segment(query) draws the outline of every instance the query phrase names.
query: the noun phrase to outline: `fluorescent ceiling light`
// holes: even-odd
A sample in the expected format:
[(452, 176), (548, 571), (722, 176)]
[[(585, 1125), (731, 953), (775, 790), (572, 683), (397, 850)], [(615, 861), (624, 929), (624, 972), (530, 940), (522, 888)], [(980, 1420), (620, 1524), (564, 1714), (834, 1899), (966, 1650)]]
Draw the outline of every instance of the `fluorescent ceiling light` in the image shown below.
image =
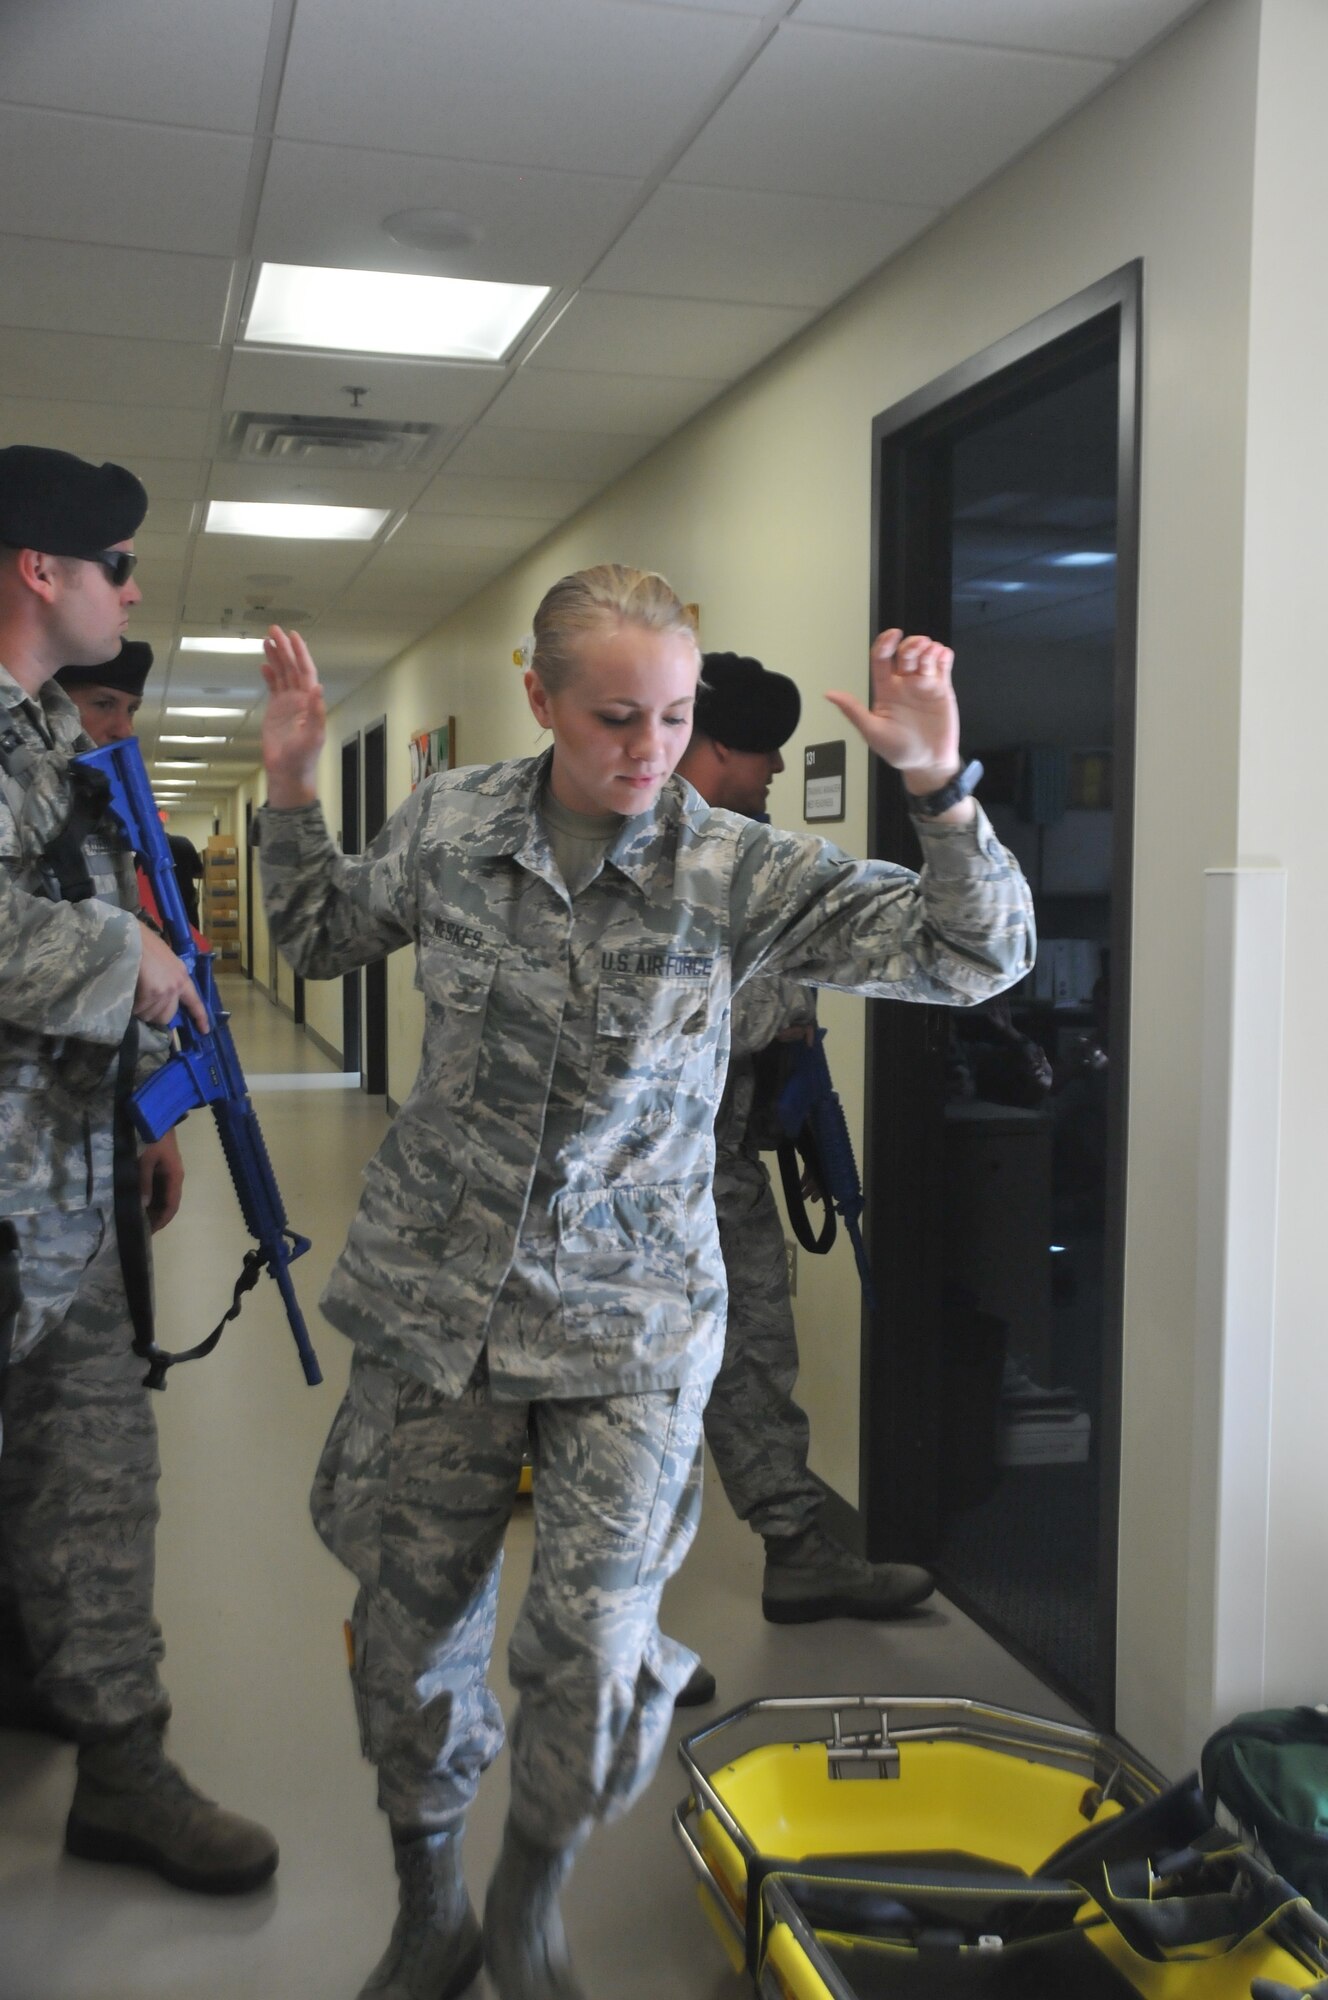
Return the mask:
[(178, 651), (187, 652), (205, 652), (221, 654), (263, 654), (265, 641), (260, 637), (219, 636), (215, 637), (188, 637), (180, 639)]
[(265, 263), (261, 267), (244, 334), (247, 342), (358, 352), (475, 361), (503, 360), (550, 294), (550, 287), (406, 274)]
[(241, 717), (248, 711), (238, 707), (178, 706), (167, 706), (165, 713), (171, 715), (199, 719)]
[(210, 533), (304, 539), (350, 540), (359, 541), (373, 539), (388, 517), (389, 510), (313, 504), (243, 502), (214, 500), (209, 503), (204, 531)]
[(1076, 568), (1100, 567), (1114, 564), (1116, 557), (1114, 552), (1085, 550), (1066, 553), (1052, 558), (1054, 566)]
[(161, 734), (158, 739), (159, 743), (185, 745), (223, 744), (229, 739), (223, 735), (183, 734)]
[(208, 769), (209, 765), (206, 760), (198, 759), (183, 759), (179, 760), (161, 759), (154, 759), (154, 768), (160, 770), (185, 770)]

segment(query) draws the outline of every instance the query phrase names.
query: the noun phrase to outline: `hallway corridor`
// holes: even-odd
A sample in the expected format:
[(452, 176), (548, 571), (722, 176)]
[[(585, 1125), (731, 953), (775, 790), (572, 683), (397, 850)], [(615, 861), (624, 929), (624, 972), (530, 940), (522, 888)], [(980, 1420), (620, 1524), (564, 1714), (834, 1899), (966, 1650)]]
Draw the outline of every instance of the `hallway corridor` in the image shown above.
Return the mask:
[[(291, 1224), (314, 1240), (293, 1274), (326, 1379), (319, 1390), (305, 1387), (275, 1287), (264, 1278), (210, 1360), (175, 1371), (157, 1406), (164, 1464), (157, 1606), (166, 1641), (174, 1753), (198, 1787), (274, 1828), (283, 1860), (270, 1889), (231, 1902), (182, 1894), (143, 1874), (64, 1858), (60, 1841), (73, 1780), (73, 1750), (36, 1736), (0, 1733), (0, 2000), (351, 2000), (385, 1943), (396, 1903), (387, 1832), (375, 1806), (373, 1772), (359, 1758), (341, 1630), (353, 1596), (351, 1581), (315, 1539), (305, 1503), (314, 1465), (346, 1379), (349, 1346), (320, 1320), (316, 1301), (356, 1202), (360, 1171), (386, 1129), (383, 1105), (354, 1090), (260, 990), (235, 977), (222, 986)], [(712, 1478), (697, 1547), (664, 1600), (666, 1628), (699, 1649), (720, 1680), (717, 1706), (687, 1715), (675, 1734), (756, 1694), (857, 1690), (970, 1694), (1065, 1717), (1067, 1708), (943, 1601), (903, 1625), (766, 1626), (760, 1615), (760, 1543), (732, 1515)], [(670, 1830), (682, 1772), (669, 1754), (649, 1794), (626, 1823), (591, 1840), (567, 1899), (569, 1935), (591, 2000), (738, 2000), (747, 1982), (726, 1969)], [(181, 1132), (188, 1177), (181, 1216), (156, 1242), (159, 1339), (173, 1349), (198, 1341), (225, 1309), (248, 1242), (210, 1117), (194, 1115)], [(497, 1850), (505, 1799), (505, 1755), (484, 1783), (468, 1837), (467, 1872), (478, 1903)], [(512, 1522), (494, 1684), (509, 1709), (505, 1648), (530, 1561), (531, 1524), (524, 1505)]]

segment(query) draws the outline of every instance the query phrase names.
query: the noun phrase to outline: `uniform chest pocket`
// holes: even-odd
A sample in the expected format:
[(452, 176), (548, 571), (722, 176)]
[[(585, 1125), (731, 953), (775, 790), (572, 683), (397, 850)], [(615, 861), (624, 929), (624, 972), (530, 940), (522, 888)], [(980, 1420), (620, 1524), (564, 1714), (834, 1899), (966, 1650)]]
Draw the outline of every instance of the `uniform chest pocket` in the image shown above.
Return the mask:
[(646, 1132), (666, 1125), (672, 1116), (675, 1096), (685, 1065), (704, 1046), (709, 1026), (708, 988), (704, 982), (654, 980), (625, 987), (606, 980), (600, 983), (596, 1005), (594, 1042), (585, 1117), (585, 1127), (622, 1123)]
[(451, 1106), (468, 1102), (473, 1097), (491, 991), (497, 964), (496, 952), (472, 950), (462, 953), (449, 944), (430, 943), (421, 945), (418, 962), (419, 982), (424, 994), (426, 1010), (425, 1062), (430, 1089), (443, 1095)]

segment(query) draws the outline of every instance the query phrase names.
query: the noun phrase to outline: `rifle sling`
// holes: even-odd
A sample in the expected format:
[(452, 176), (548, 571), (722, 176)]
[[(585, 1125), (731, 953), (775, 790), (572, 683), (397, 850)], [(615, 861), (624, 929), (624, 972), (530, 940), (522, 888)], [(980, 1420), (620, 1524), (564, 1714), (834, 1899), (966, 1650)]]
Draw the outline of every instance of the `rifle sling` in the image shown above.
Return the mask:
[(116, 1090), (114, 1161), (114, 1211), (122, 1274), (133, 1332), (132, 1351), (150, 1364), (143, 1385), (150, 1389), (165, 1389), (168, 1369), (179, 1364), (205, 1357), (215, 1349), (227, 1324), (238, 1316), (244, 1295), (255, 1286), (268, 1260), (261, 1248), (247, 1252), (227, 1311), (204, 1341), (176, 1354), (165, 1351), (156, 1342), (148, 1245), (150, 1234), (141, 1195), (137, 1143), (129, 1105), (137, 1057), (137, 1023), (132, 1019), (120, 1051)]
[(21, 1298), (21, 1290), (16, 1228), (11, 1220), (0, 1219), (0, 1381), (2, 1381), (11, 1356)]
[(812, 1125), (809, 1118), (795, 1136), (781, 1138), (776, 1149), (788, 1218), (800, 1246), (810, 1254), (827, 1255), (835, 1240), (837, 1232), (837, 1214), (828, 1196), (824, 1203), (824, 1217), (819, 1234), (814, 1230), (802, 1190), (803, 1169), (799, 1155), (823, 1190), (826, 1185), (824, 1168)]

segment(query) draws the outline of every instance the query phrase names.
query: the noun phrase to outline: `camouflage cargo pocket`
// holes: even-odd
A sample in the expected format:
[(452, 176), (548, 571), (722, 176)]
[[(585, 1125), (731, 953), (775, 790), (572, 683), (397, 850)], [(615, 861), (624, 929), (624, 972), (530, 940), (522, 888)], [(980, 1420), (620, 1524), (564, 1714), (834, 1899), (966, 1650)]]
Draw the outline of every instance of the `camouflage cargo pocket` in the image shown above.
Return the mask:
[(653, 1339), (672, 1344), (691, 1329), (691, 1311), (687, 1290), (684, 1198), (678, 1187), (626, 1185), (564, 1194), (558, 1200), (554, 1273), (567, 1328), (605, 1344), (638, 1346)]

